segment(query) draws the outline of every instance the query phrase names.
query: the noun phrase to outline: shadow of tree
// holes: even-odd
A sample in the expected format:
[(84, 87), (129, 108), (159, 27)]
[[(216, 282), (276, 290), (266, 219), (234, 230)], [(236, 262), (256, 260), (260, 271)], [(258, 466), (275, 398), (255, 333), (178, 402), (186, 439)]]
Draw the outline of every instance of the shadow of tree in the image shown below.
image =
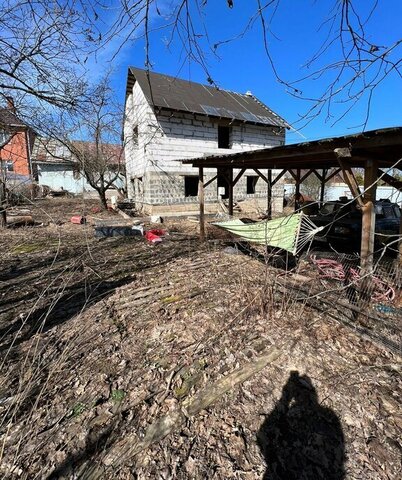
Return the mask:
[[(134, 260), (130, 257), (130, 252), (125, 252), (126, 259), (119, 256), (116, 260), (108, 260), (107, 269), (103, 266), (102, 277), (96, 276), (92, 278), (79, 276), (78, 281), (64, 287), (59, 294), (52, 294), (44, 306), (36, 309), (23, 320), (18, 317), (0, 329), (0, 352), (8, 350), (11, 346), (14, 348), (28, 340), (38, 332), (44, 333), (56, 326), (64, 323), (104, 297), (113, 293), (116, 289), (133, 281), (133, 273), (139, 272), (156, 267), (162, 267), (177, 258), (184, 257), (193, 254), (198, 247), (198, 242), (185, 246), (179, 242), (167, 242), (158, 249), (147, 251), (142, 251), (140, 257)], [(14, 334), (19, 331), (18, 337), (14, 338)], [(23, 324), (24, 328), (20, 329)]]
[(318, 402), (317, 393), (309, 377), (305, 375), (301, 376), (295, 370), (290, 376), (282, 391), (282, 395), (274, 409), (265, 419), (257, 435), (257, 442), (266, 462), (267, 467), (263, 480), (341, 480), (345, 478), (344, 463), (345, 456), (344, 449), (344, 437), (339, 419), (331, 409), (321, 406)]

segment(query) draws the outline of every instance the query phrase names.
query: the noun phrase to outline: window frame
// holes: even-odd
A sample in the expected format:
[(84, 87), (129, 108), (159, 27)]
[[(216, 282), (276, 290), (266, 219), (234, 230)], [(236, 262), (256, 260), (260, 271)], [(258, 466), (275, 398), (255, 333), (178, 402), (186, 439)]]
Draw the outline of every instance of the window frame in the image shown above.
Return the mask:
[(231, 140), (232, 132), (232, 127), (231, 127), (227, 125), (218, 125), (218, 148), (221, 149), (231, 149), (232, 147), (232, 138)]

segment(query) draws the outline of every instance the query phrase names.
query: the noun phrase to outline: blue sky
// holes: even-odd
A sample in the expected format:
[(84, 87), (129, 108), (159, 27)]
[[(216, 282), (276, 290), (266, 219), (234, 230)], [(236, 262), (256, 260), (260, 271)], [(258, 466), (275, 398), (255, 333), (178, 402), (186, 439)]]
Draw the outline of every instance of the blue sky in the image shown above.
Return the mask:
[[(200, 36), (200, 41), (207, 53), (206, 59), (210, 75), (221, 88), (242, 92), (250, 91), (293, 125), (307, 110), (311, 103), (293, 97), (287, 92), (287, 88), (277, 81), (265, 53), (260, 22), (256, 22), (244, 37), (219, 47), (217, 56), (213, 54), (204, 38)], [(295, 80), (312, 71), (302, 67), (317, 50), (326, 36), (329, 23), (319, 28), (323, 21), (327, 19), (332, 8), (339, 4), (339, 0), (282, 0), (271, 24), (272, 31), (267, 32), (270, 49), (278, 74), (286, 80)], [(193, 15), (196, 32), (200, 34), (204, 32), (202, 20), (207, 27), (211, 44), (236, 36), (255, 12), (257, 2), (253, 0), (234, 0), (234, 8), (229, 9), (225, 0), (209, 0), (200, 17)], [(154, 71), (203, 83), (207, 83), (207, 76), (203, 68), (194, 62), (186, 61), (181, 44), (177, 38), (167, 49), (166, 42), (170, 29), (157, 29), (165, 20), (154, 14), (151, 24), (155, 30), (150, 37), (150, 57)], [(341, 104), (334, 104), (331, 111), (332, 118), (328, 119), (324, 112), (307, 125), (297, 124), (298, 132), (288, 132), (288, 142), (292, 142), (356, 132), (361, 130), (367, 111), (367, 98), (356, 104), (349, 114), (334, 124), (346, 108)], [(376, 89), (371, 100), (370, 115), (366, 129), (372, 129), (398, 125), (402, 125), (402, 103), (401, 78), (395, 73), (390, 75)], [(371, 42), (382, 47), (389, 47), (402, 36), (402, 2), (398, 0), (381, 0), (376, 10), (365, 27), (367, 35)], [(125, 85), (128, 65), (144, 67), (145, 51), (143, 37), (126, 44), (112, 62), (112, 85), (119, 100), (124, 101)], [(317, 96), (329, 82), (329, 77), (325, 75), (315, 80), (308, 80), (298, 86), (306, 96)], [(119, 43), (119, 38), (115, 39), (90, 67), (98, 72), (108, 68), (108, 58)], [(355, 0), (354, 4), (357, 10), (362, 13), (362, 18), (367, 17), (374, 1), (368, 0)], [(333, 61), (340, 52), (333, 45), (325, 52), (317, 66)], [(158, 3), (161, 11), (166, 14), (171, 10), (172, 1), (165, 0)], [(395, 57), (401, 56), (402, 45), (399, 50), (394, 52)]]

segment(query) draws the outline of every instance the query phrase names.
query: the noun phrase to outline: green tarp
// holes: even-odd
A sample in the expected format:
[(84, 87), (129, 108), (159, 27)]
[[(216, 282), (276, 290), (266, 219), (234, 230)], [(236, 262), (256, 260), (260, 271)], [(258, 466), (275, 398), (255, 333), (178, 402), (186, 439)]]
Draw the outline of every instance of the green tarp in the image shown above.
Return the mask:
[(280, 218), (272, 220), (253, 223), (245, 223), (238, 219), (234, 219), (227, 221), (214, 223), (212, 224), (224, 229), (236, 235), (249, 242), (262, 244), (280, 248), (288, 251), (294, 254), (297, 252), (300, 232), (302, 228), (302, 213)]

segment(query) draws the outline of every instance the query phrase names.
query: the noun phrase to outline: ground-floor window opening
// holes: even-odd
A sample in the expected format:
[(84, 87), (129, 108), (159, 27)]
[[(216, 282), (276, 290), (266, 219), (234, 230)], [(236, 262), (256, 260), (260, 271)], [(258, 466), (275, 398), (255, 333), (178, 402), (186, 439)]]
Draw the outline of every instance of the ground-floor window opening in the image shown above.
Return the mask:
[(198, 195), (198, 176), (185, 176), (184, 179), (184, 183), (185, 197), (194, 197)]
[(217, 191), (219, 196), (221, 189), (219, 188), (223, 188), (224, 190), (224, 194), (221, 194), (221, 198), (224, 199), (228, 199), (229, 197), (229, 187), (228, 182), (224, 176), (218, 173), (217, 182)]
[(255, 194), (256, 192), (256, 185), (259, 178), (258, 176), (248, 176), (246, 177), (247, 181), (247, 189), (246, 193), (249, 194)]

